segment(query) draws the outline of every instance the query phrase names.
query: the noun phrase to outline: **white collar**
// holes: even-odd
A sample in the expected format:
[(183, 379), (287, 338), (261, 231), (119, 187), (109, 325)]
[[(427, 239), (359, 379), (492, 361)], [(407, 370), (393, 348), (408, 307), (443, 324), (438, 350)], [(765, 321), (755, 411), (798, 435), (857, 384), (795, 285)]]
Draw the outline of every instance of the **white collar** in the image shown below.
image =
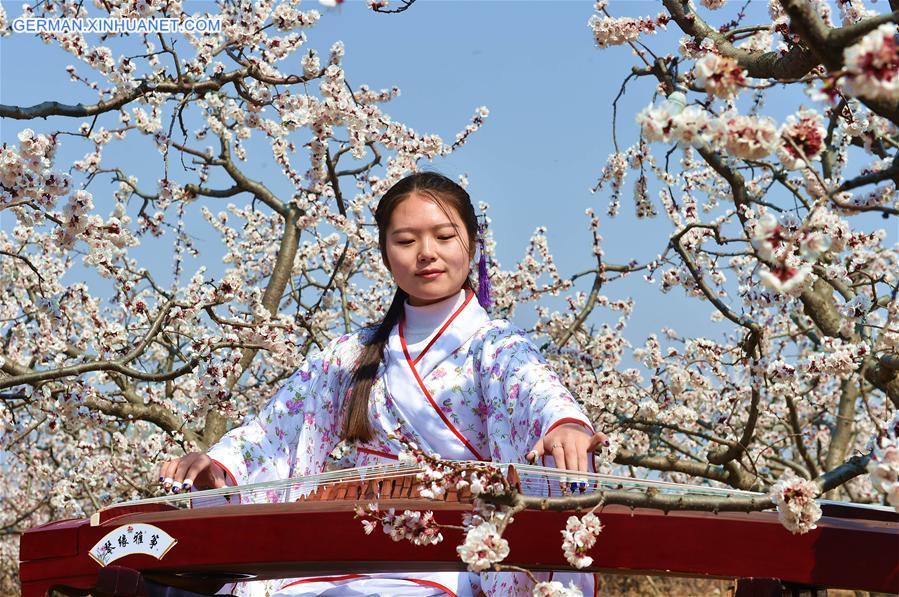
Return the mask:
[[(465, 300), (458, 306), (444, 323), (432, 339), (432, 345), (423, 353), (415, 357), (417, 371), (423, 378), (453, 352), (471, 338), (483, 324), (490, 320), (489, 316), (479, 303), (475, 294), (472, 290), (466, 290)], [(391, 330), (387, 345), (388, 353), (393, 361), (407, 367), (403, 341), (399, 333), (400, 323)], [(405, 322), (401, 322), (403, 330), (405, 336)]]
[(404, 304), (404, 331), (408, 345), (415, 344), (432, 335), (465, 300), (466, 294), (465, 289), (460, 289), (456, 295), (428, 305), (416, 306), (409, 304), (408, 299)]

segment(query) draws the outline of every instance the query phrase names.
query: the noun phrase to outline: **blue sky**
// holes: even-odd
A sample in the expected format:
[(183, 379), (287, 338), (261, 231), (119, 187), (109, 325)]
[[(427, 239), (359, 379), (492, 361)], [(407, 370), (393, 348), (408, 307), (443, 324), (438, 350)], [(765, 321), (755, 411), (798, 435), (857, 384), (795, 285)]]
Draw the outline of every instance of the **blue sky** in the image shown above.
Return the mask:
[[(587, 21), (593, 12), (592, 1), (421, 1), (400, 15), (373, 14), (360, 2), (348, 2), (331, 11), (307, 0), (300, 7), (321, 9), (321, 22), (308, 32), (309, 44), (325, 56), (332, 42), (341, 39), (347, 48), (344, 63), (347, 79), (354, 87), (364, 83), (375, 89), (399, 86), (403, 94), (384, 108), (395, 119), (421, 132), (434, 132), (451, 142), (479, 105), (491, 109), (486, 124), (454, 156), (426, 165), (451, 176), (467, 174), (473, 199), (490, 203), (498, 257), (507, 268), (522, 254), (535, 227), (547, 226), (550, 246), (563, 276), (593, 267), (585, 208), (592, 207), (603, 215), (608, 201), (605, 193), (589, 193), (611, 149), (611, 103), (625, 76), (639, 63), (628, 47), (596, 49)], [(75, 60), (61, 50), (21, 33), (0, 40), (0, 103), (26, 105), (52, 99), (70, 103), (95, 100), (83, 86), (70, 83), (63, 68)], [(635, 297), (638, 304), (626, 336), (636, 343), (661, 327), (672, 325), (688, 335), (699, 335), (709, 324), (710, 305), (685, 298), (680, 290), (664, 296), (637, 276), (605, 288), (610, 298)], [(651, 259), (663, 250), (671, 226), (663, 219), (636, 221), (628, 188), (623, 195), (621, 216), (601, 219), (607, 261), (614, 263)], [(141, 138), (131, 151), (109, 145), (105, 158), (140, 176), (143, 187), (159, 176), (159, 154)], [(619, 110), (619, 143), (625, 148), (636, 139), (635, 113), (651, 101), (652, 84), (647, 80), (632, 84)], [(283, 190), (269, 151), (260, 145), (259, 159), (244, 166), (249, 174)], [(0, 121), (0, 142), (14, 142), (16, 133), (25, 125), (43, 131), (47, 125), (75, 129), (80, 121), (51, 119), (45, 123)], [(617, 16), (655, 14), (662, 8), (657, 1), (611, 1), (610, 11)], [(658, 53), (676, 52), (676, 29), (647, 40)], [(69, 141), (60, 153), (59, 166), (80, 158), (90, 148)], [(91, 185), (100, 214), (109, 213), (100, 197), (113, 187), (104, 180)], [(748, 8), (750, 22), (766, 22), (766, 2), (751, 2)], [(897, 242), (896, 223), (871, 218), (869, 225), (889, 228), (888, 246)], [(159, 248), (149, 242), (136, 253), (153, 265)], [(770, 105), (772, 113), (793, 111), (799, 101)], [(715, 16), (715, 25), (731, 18), (741, 2)], [(20, 2), (3, 2), (10, 19), (20, 15)], [(199, 241), (215, 239), (212, 229), (198, 230)], [(11, 229), (10, 216), (0, 213), (0, 228)], [(205, 254), (211, 273), (220, 267), (209, 252)], [(291, 71), (299, 72), (299, 53), (286, 64), (297, 64)], [(156, 265), (161, 274), (171, 268), (164, 260)], [(201, 2), (187, 2), (187, 10), (199, 9)], [(578, 287), (588, 290), (591, 280), (584, 278)], [(615, 319), (598, 313), (596, 321)], [(88, 67), (79, 65), (79, 73), (88, 74)], [(221, 208), (206, 202), (214, 212)]]

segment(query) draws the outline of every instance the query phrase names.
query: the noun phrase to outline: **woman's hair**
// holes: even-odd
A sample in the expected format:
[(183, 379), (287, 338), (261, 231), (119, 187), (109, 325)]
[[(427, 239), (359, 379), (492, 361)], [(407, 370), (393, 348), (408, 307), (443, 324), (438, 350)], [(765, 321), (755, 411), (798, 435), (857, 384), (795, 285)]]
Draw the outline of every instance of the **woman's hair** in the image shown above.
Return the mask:
[[(461, 186), (445, 176), (436, 172), (423, 171), (409, 175), (394, 184), (382, 197), (376, 209), (375, 218), (379, 234), (379, 245), (383, 262), (390, 268), (387, 257), (387, 232), (393, 212), (400, 203), (414, 193), (429, 197), (444, 209), (448, 206), (455, 209), (464, 223), (468, 237), (470, 251), (474, 250), (478, 226), (477, 216), (467, 192)], [(354, 440), (367, 441), (372, 438), (372, 428), (369, 416), (369, 401), (370, 393), (383, 357), (383, 352), (391, 330), (399, 321), (404, 309), (403, 303), (409, 295), (398, 286), (385, 316), (365, 343), (354, 370), (351, 392), (342, 434), (343, 439), (350, 441)], [(471, 279), (467, 278), (463, 286), (474, 291)]]

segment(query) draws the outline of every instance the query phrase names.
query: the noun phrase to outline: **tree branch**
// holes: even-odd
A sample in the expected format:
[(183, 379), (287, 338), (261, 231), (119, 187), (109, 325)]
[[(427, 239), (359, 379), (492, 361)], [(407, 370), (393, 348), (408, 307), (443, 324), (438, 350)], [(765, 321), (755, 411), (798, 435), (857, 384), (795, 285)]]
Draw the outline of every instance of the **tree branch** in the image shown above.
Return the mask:
[[(842, 52), (843, 47), (834, 43), (833, 39), (841, 39), (852, 35), (856, 29), (851, 30), (849, 34), (845, 34), (837, 29), (831, 29), (822, 19), (811, 4), (803, 0), (779, 0), (782, 6), (789, 17), (791, 29), (801, 37), (804, 43), (830, 71), (840, 71), (844, 68)], [(871, 110), (895, 123), (899, 123), (899, 106), (894, 102), (864, 97), (856, 98)]]
[(205, 81), (193, 82), (188, 79), (183, 81), (165, 81), (154, 84), (145, 79), (133, 90), (110, 100), (88, 105), (82, 104), (68, 105), (53, 101), (48, 101), (28, 107), (12, 106), (0, 104), (0, 117), (24, 120), (53, 116), (82, 117), (94, 116), (117, 109), (149, 93), (177, 94), (181, 93), (202, 96), (211, 91), (216, 91), (226, 84), (247, 77), (248, 69), (240, 69)]
[[(277, 314), (284, 291), (291, 276), (298, 247), (300, 233), (297, 225), (298, 219), (305, 213), (296, 206), (292, 205), (286, 208), (284, 230), (272, 274), (266, 287), (261, 303), (272, 316)], [(209, 410), (205, 420), (203, 434), (203, 445), (207, 448), (219, 440), (226, 430), (226, 419), (214, 408)], [(244, 349), (239, 363), (242, 371), (247, 369), (257, 353), (258, 349)], [(229, 389), (233, 388), (240, 376), (232, 376), (227, 383)]]
[(707, 457), (710, 464), (722, 465), (739, 457), (746, 451), (753, 437), (756, 423), (758, 418), (759, 406), (761, 394), (756, 387), (752, 387), (751, 390), (752, 395), (749, 412), (746, 424), (743, 430), (740, 440), (731, 444), (730, 446), (710, 452)]
[(782, 80), (798, 79), (810, 72), (819, 63), (814, 55), (805, 48), (799, 45), (793, 46), (785, 55), (775, 51), (761, 53), (748, 51), (734, 46), (726, 36), (710, 26), (695, 12), (686, 0), (663, 0), (663, 3), (680, 29), (698, 42), (708, 37), (714, 42), (721, 54), (733, 58), (752, 77)]

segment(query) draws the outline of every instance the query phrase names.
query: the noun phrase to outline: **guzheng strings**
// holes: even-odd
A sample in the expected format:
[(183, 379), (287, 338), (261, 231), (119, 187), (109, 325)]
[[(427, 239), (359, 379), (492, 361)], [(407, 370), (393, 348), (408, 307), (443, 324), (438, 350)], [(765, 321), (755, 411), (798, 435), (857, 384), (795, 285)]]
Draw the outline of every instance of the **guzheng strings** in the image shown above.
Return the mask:
[[(412, 477), (422, 470), (414, 463), (398, 463), (328, 471), (316, 475), (187, 493), (146, 498), (117, 504), (116, 507), (122, 507), (149, 504), (168, 504), (178, 507), (198, 507), (217, 505), (257, 503), (278, 503), (296, 501), (314, 492), (330, 485), (360, 483), (375, 480), (384, 481)], [(586, 482), (588, 492), (602, 490), (646, 491), (651, 489), (659, 493), (671, 495), (751, 497), (763, 495), (756, 492), (675, 483), (650, 479), (641, 479), (544, 467), (536, 465), (501, 463), (490, 463), (507, 474), (510, 466), (514, 466), (519, 478), (522, 494), (536, 496), (548, 496), (563, 495), (556, 489), (566, 482), (575, 479)], [(472, 460), (471, 465), (484, 465)], [(415, 491), (413, 497), (419, 497)]]

